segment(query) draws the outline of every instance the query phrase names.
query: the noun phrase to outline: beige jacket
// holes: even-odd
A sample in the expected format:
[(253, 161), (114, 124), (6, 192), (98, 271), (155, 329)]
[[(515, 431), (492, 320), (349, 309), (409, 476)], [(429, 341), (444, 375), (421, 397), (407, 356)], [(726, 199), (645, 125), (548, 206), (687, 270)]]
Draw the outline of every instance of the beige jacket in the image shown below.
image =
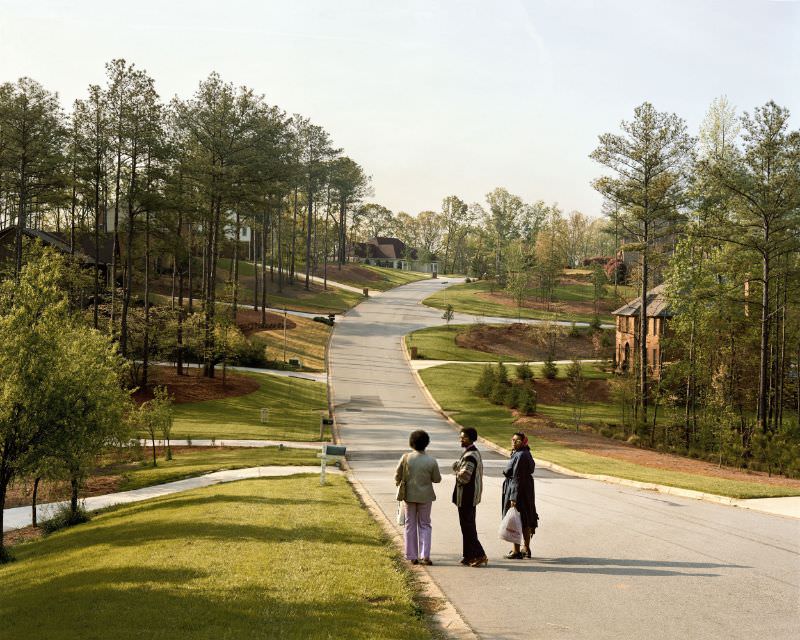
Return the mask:
[(432, 484), (441, 482), (441, 476), (436, 459), (424, 453), (413, 451), (404, 456), (398, 463), (395, 474), (395, 482), (398, 487), (403, 477), (403, 459), (408, 458), (408, 477), (406, 483), (406, 502), (426, 503), (434, 501), (436, 498)]

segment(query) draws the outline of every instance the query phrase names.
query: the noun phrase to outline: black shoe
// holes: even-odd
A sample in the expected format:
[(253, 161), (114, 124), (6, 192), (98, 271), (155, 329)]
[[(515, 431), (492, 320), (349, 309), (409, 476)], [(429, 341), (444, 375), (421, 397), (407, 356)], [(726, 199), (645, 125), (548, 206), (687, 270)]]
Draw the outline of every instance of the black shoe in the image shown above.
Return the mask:
[(518, 551), (513, 551), (513, 550), (509, 552), (504, 556), (506, 559), (522, 559), (525, 557), (523, 553)]

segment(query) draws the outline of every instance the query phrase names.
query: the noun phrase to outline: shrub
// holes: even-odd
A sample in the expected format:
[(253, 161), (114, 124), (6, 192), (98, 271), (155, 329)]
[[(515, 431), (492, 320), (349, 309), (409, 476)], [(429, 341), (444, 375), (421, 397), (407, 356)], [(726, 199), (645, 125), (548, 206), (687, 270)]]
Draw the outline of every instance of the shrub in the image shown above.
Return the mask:
[(534, 376), (533, 375), (533, 370), (527, 362), (523, 362), (517, 367), (516, 371), (516, 375), (519, 380), (524, 381), (532, 380)]
[(514, 409), (518, 408), (519, 404), (520, 393), (520, 389), (517, 385), (512, 385), (507, 387), (504, 398), (504, 404), (508, 407)]
[(505, 401), (506, 391), (507, 387), (499, 381), (495, 383), (489, 396), (489, 400), (494, 404), (499, 405), (503, 405)]
[(494, 386), (497, 381), (494, 369), (489, 365), (485, 365), (482, 370), (481, 375), (474, 388), (475, 393), (481, 397), (488, 397), (491, 393)]
[(41, 527), (45, 534), (49, 534), (62, 529), (90, 521), (90, 514), (80, 505), (73, 515), (69, 504), (65, 504), (58, 507), (50, 518), (41, 523)]
[(537, 395), (534, 389), (523, 389), (520, 395), (519, 408), (520, 413), (527, 416), (535, 414), (537, 409)]
[(317, 316), (313, 318), (313, 321), (318, 322), (325, 324), (329, 326), (333, 326), (334, 324), (334, 320), (328, 317), (321, 316)]
[(614, 345), (614, 338), (609, 331), (603, 331), (601, 335), (600, 341), (602, 348), (606, 348), (610, 347)]
[(572, 322), (570, 327), (569, 334), (568, 332), (569, 337), (574, 338), (580, 337), (580, 331), (575, 322)]
[(632, 434), (627, 440), (628, 444), (634, 445), (638, 446), (641, 440), (640, 436), (636, 434)]
[(553, 359), (552, 355), (548, 355), (548, 357), (543, 366), (543, 374), (545, 378), (551, 380), (556, 378), (558, 372), (558, 368)]
[(598, 315), (594, 315), (590, 324), (590, 328), (594, 331), (598, 331), (602, 330), (602, 324), (600, 319)]
[(605, 437), (609, 438), (613, 438), (614, 434), (613, 430), (607, 427), (604, 427), (600, 429), (600, 434)]
[(472, 280), (468, 277), (465, 278), (465, 283), (468, 284), (472, 282)]
[(504, 384), (508, 383), (508, 373), (507, 368), (503, 362), (499, 362), (497, 365), (496, 374), (496, 380), (500, 383)]

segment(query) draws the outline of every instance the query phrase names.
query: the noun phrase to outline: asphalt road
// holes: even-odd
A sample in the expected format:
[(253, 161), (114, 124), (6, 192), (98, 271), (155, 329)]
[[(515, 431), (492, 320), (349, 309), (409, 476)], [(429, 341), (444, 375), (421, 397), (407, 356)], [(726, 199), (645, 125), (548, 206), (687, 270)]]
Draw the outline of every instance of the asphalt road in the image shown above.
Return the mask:
[(498, 539), (502, 458), (485, 451), (487, 473), (484, 501), (478, 508), (478, 531), (490, 559), (489, 567), (476, 569), (459, 566), (461, 545), (456, 509), (450, 502), (453, 483), (449, 465), (459, 454), (457, 435), (451, 426), (431, 409), (402, 356), (400, 341), (404, 333), (441, 323), (441, 312), (419, 305), (419, 301), (442, 286), (438, 280), (427, 280), (397, 288), (360, 304), (337, 323), (330, 350), (335, 412), (354, 472), (384, 511), (393, 518), (395, 511), (393, 473), (412, 429), (425, 428), (433, 437), (429, 452), (439, 459), (444, 478), (433, 511), (433, 578), (481, 638), (645, 638), (796, 639), (800, 631), (800, 520), (782, 517), (539, 471), (535, 474), (540, 527), (533, 541), (533, 560), (516, 561), (501, 559), (509, 546)]

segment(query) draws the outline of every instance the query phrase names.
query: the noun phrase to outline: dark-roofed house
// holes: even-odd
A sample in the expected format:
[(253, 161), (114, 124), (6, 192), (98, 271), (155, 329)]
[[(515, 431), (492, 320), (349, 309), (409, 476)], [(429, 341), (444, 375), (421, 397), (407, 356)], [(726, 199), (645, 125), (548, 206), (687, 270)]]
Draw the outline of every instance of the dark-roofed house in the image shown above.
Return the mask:
[[(72, 253), (70, 245), (70, 234), (62, 232), (50, 232), (25, 227), (22, 232), (25, 239), (38, 240), (48, 246), (52, 247), (65, 254)], [(74, 252), (85, 265), (95, 265), (95, 249), (94, 236), (90, 234), (76, 234)], [(13, 258), (15, 253), (17, 226), (10, 226), (0, 230), (0, 261)], [(97, 262), (105, 276), (112, 261), (111, 258), (113, 250), (113, 235), (106, 233), (101, 233), (100, 238), (98, 258)]]
[(434, 255), (427, 261), (418, 259), (418, 254), (417, 250), (406, 246), (404, 242), (396, 238), (379, 236), (364, 242), (353, 243), (352, 254), (356, 260), (365, 264), (396, 269), (429, 273), (438, 273), (438, 264)]
[[(664, 285), (660, 285), (647, 292), (647, 333), (646, 337), (647, 355), (647, 364), (653, 376), (657, 378), (660, 376), (662, 363), (661, 340), (667, 328), (667, 320), (672, 317), (663, 294)], [(636, 336), (640, 313), (641, 299), (637, 298), (612, 313), (616, 318), (616, 348), (615, 357), (617, 369), (621, 371), (627, 370), (632, 366), (638, 346)]]

